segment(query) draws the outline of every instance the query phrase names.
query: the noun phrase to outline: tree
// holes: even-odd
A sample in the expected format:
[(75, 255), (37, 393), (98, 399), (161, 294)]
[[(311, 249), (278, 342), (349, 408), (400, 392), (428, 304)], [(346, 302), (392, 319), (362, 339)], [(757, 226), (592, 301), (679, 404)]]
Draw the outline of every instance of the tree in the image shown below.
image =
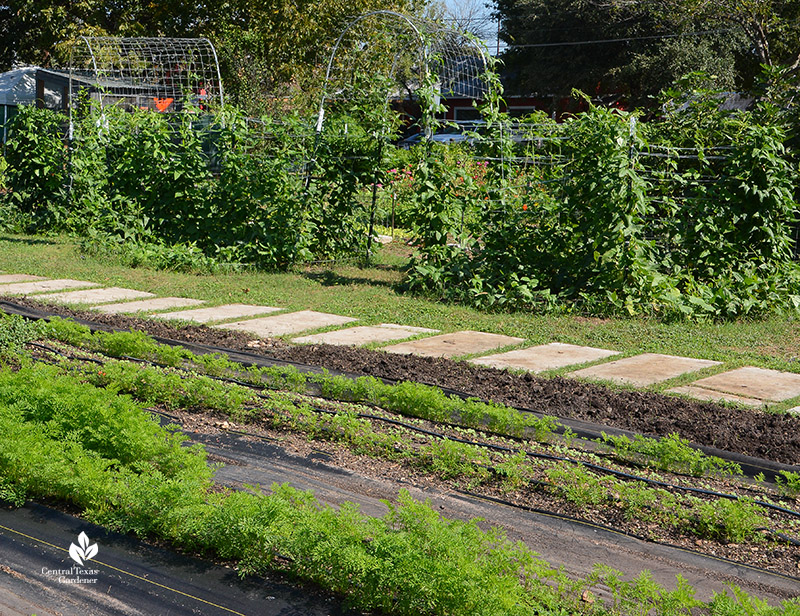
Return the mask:
[(502, 20), (501, 37), (509, 46), (503, 56), (508, 84), (516, 93), (567, 96), (574, 87), (592, 94), (613, 92), (627, 95), (634, 102), (641, 102), (654, 95), (688, 72), (702, 70), (717, 76), (719, 88), (734, 89), (743, 81), (743, 74), (753, 72), (747, 61), (747, 41), (739, 31), (714, 31), (696, 37), (693, 33), (712, 30), (712, 23), (698, 19), (672, 18), (655, 11), (649, 0), (636, 1), (616, 0), (497, 0), (497, 14)]
[(390, 9), (419, 14), (427, 8), (427, 0), (248, 0), (224, 0), (217, 5), (193, 0), (71, 0), (67, 2), (52, 0), (0, 0), (0, 71), (19, 63), (47, 66), (66, 62), (67, 56), (59, 42), (74, 40), (81, 35), (208, 37), (218, 50), (226, 91), (234, 102), (244, 105), (254, 114), (264, 110), (265, 95), (275, 96), (291, 92), (314, 92), (321, 84), (320, 67), (324, 67), (329, 53), (341, 30), (352, 17), (368, 11)]
[(638, 6), (652, 14), (679, 24), (685, 23), (688, 19), (705, 21), (715, 27), (728, 27), (740, 30), (746, 37), (759, 63), (768, 66), (787, 65), (793, 70), (800, 66), (800, 3), (796, 0), (610, 0), (615, 4)]
[(196, 36), (207, 30), (211, 18), (205, 4), (186, 0), (163, 0), (159, 2), (108, 0), (72, 0), (68, 2), (57, 2), (53, 0), (5, 0), (0, 7), (0, 70), (6, 70), (15, 64), (32, 64), (46, 66), (67, 61), (67, 57), (61, 57), (59, 43), (76, 39), (81, 35), (158, 36)]
[(484, 40), (493, 39), (496, 35), (496, 20), (492, 17), (490, 8), (485, 0), (460, 0), (456, 3), (447, 4), (441, 1), (441, 18), (452, 28), (461, 32), (466, 32)]
[(305, 93), (306, 98), (315, 99), (324, 78), (324, 73), (330, 52), (341, 31), (353, 17), (373, 10), (394, 10), (410, 13), (422, 11), (426, 3), (413, 0), (290, 0), (266, 3), (260, 0), (228, 0), (222, 11), (226, 18), (214, 23), (213, 40), (217, 41), (227, 87), (234, 95), (234, 102), (249, 109), (256, 115), (266, 103), (268, 94), (273, 104), (285, 96)]

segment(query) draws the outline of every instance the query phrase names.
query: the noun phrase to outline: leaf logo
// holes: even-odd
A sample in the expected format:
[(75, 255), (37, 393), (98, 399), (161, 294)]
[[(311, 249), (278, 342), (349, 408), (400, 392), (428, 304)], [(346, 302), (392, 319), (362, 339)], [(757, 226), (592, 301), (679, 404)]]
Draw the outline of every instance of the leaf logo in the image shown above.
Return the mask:
[(81, 532), (78, 538), (78, 545), (71, 543), (69, 550), (70, 557), (77, 563), (83, 567), (85, 561), (89, 560), (98, 554), (98, 549), (97, 544), (90, 545), (90, 541), (85, 532)]

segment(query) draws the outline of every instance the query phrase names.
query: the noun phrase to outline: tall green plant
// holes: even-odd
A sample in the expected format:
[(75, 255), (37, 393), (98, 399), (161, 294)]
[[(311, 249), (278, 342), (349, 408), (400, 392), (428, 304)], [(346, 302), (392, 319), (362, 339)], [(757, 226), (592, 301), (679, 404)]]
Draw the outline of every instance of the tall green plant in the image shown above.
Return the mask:
[(645, 239), (644, 225), (653, 211), (646, 194), (648, 186), (642, 175), (636, 152), (642, 145), (634, 116), (603, 108), (592, 106), (585, 112), (570, 120), (565, 149), (568, 161), (564, 170), (565, 176), (564, 205), (558, 212), (559, 234), (563, 243), (560, 252), (563, 259), (558, 281), (553, 281), (557, 291), (565, 290), (572, 296), (603, 294), (616, 306), (634, 312), (636, 303), (646, 299), (654, 277), (652, 262), (652, 244)]
[(307, 127), (295, 118), (288, 117), (279, 123), (266, 119), (252, 127), (238, 111), (227, 109), (219, 121), (220, 171), (208, 217), (203, 226), (208, 235), (207, 243), (209, 250), (225, 256), (228, 260), (249, 262), (268, 269), (283, 269), (295, 262), (310, 259), (310, 207), (304, 199), (304, 177), (301, 171), (301, 163), (307, 154)]
[(24, 212), (33, 213), (36, 220), (47, 228), (58, 228), (62, 225), (64, 192), (63, 188), (67, 180), (67, 152), (64, 136), (66, 117), (62, 114), (30, 106), (21, 106), (12, 122), (8, 142), (6, 146), (7, 177), (6, 182), (9, 189), (11, 202), (15, 204)]

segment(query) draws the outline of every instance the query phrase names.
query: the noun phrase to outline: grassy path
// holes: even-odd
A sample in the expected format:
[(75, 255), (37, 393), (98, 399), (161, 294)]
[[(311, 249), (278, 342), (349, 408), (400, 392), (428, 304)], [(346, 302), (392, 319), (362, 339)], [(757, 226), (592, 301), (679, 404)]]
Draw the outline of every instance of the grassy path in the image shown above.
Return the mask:
[(471, 329), (526, 338), (532, 344), (559, 342), (602, 347), (619, 351), (624, 355), (654, 352), (724, 361), (728, 368), (750, 365), (800, 373), (800, 321), (787, 317), (729, 323), (664, 323), (643, 319), (600, 319), (577, 316), (546, 316), (527, 313), (485, 314), (465, 307), (448, 305), (399, 293), (395, 286), (402, 280), (403, 246), (384, 248), (371, 268), (342, 265), (303, 267), (287, 273), (244, 272), (209, 275), (126, 267), (81, 253), (74, 241), (65, 237), (37, 237), (0, 235), (0, 270), (10, 273), (27, 273), (50, 277), (67, 277), (144, 290), (161, 295), (176, 295), (206, 300), (214, 304), (238, 302), (278, 306), (291, 310), (310, 309), (356, 317), (364, 324), (388, 322), (439, 329), (446, 332)]

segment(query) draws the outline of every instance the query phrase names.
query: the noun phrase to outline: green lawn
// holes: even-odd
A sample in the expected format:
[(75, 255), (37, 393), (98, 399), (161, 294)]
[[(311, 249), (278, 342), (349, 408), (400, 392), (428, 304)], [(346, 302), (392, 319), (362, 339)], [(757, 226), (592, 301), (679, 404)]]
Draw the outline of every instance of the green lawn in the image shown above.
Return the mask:
[(359, 318), (362, 325), (389, 322), (440, 329), (444, 332), (471, 329), (526, 338), (532, 344), (559, 342), (597, 346), (619, 351), (625, 355), (654, 352), (710, 359), (725, 362), (724, 368), (752, 365), (800, 373), (800, 323), (797, 319), (774, 317), (764, 320), (727, 323), (663, 323), (648, 319), (601, 319), (576, 316), (546, 316), (528, 313), (485, 314), (475, 310), (400, 294), (394, 286), (401, 280), (405, 247), (400, 244), (383, 248), (370, 269), (347, 265), (302, 267), (288, 273), (267, 273), (251, 272), (204, 275), (123, 267), (107, 260), (82, 254), (71, 238), (0, 235), (0, 270), (7, 273), (27, 273), (50, 277), (68, 277), (148, 291), (162, 296), (173, 295), (202, 299), (214, 304), (237, 302), (271, 305), (292, 310), (307, 309), (336, 313)]

